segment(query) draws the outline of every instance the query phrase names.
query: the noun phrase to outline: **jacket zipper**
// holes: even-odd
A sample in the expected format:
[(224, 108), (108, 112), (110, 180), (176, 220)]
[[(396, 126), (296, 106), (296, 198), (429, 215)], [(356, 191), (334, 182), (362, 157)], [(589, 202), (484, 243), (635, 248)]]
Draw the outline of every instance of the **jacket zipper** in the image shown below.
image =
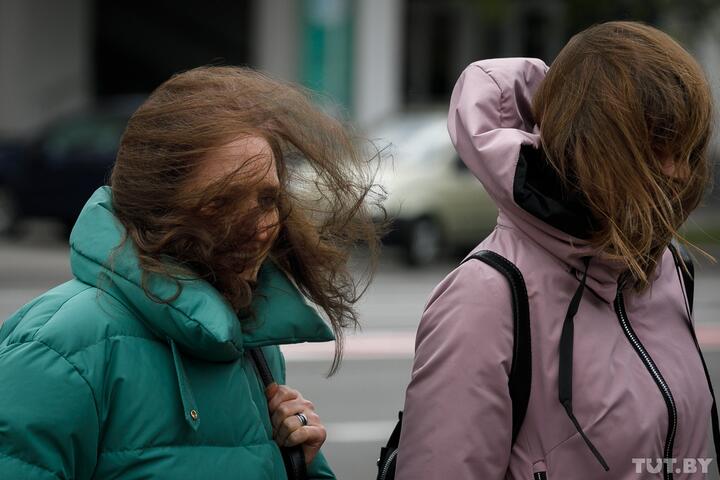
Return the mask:
[[(669, 422), (663, 458), (668, 459), (672, 457), (673, 444), (677, 428), (677, 409), (671, 392), (667, 384), (650, 356), (636, 335), (629, 323), (625, 309), (622, 291), (619, 287), (615, 302), (615, 309), (622, 328), (626, 336), (629, 340), (638, 354), (658, 386), (665, 401), (668, 410)], [(673, 473), (667, 462), (664, 465), (664, 480), (672, 480)]]
[(394, 449), (391, 453), (387, 458), (387, 459), (383, 467), (383, 469), (379, 478), (379, 480), (385, 480), (391, 465), (394, 459), (397, 455), (399, 449)]

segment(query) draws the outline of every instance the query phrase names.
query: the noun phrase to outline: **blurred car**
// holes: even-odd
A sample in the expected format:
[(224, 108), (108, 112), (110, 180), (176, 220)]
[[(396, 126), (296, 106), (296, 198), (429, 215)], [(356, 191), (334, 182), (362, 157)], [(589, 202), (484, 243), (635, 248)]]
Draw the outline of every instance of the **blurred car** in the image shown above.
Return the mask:
[(427, 112), (420, 114), (407, 114), (384, 123), (370, 132), (370, 136), (379, 148), (388, 148), (392, 159), (384, 162), (377, 179), (386, 191), (387, 195), (384, 205), (391, 227), (384, 243), (402, 246), (406, 262), (412, 265), (422, 265), (430, 263), (442, 256), (473, 247), (494, 228), (497, 216), (497, 209), (481, 184), (466, 167), (454, 149), (447, 131), (445, 112)]
[(117, 98), (104, 102), (96, 108), (64, 118), (53, 123), (35, 138), (25, 143), (9, 142), (0, 145), (0, 232), (9, 233), (23, 221), (32, 218), (47, 218), (58, 220), (69, 231), (83, 206), (94, 190), (105, 183), (114, 162), (120, 139), (130, 116), (141, 102), (140, 98), (134, 96)]
[(24, 146), (20, 141), (4, 140), (0, 140), (0, 234), (9, 232), (16, 222), (17, 212), (15, 204), (14, 196), (11, 191), (11, 179), (16, 176), (16, 170), (22, 156), (24, 150)]

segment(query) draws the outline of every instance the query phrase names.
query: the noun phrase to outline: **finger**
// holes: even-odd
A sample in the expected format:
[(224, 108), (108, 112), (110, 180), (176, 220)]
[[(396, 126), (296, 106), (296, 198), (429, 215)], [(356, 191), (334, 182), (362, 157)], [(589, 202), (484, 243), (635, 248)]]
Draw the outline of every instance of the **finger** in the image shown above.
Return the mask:
[(304, 407), (303, 402), (300, 400), (296, 399), (282, 403), (271, 415), (271, 421), (274, 431), (278, 431), (286, 421), (292, 419), (297, 419), (296, 414), (302, 412)]
[(283, 445), (292, 433), (306, 425), (314, 426), (315, 425), (321, 425), (319, 416), (313, 412), (302, 412), (305, 416), (308, 422), (304, 425), (298, 417), (297, 415), (293, 415), (285, 419), (278, 428), (273, 430), (273, 437), (279, 445)]
[(305, 456), (306, 464), (310, 464), (322, 446), (326, 439), (327, 435), (325, 428), (321, 425), (303, 427), (293, 432), (287, 439), (284, 444), (286, 446), (302, 445)]
[(307, 425), (320, 425), (320, 419), (316, 414), (301, 412), (306, 417), (307, 421), (304, 425), (297, 414), (287, 417), (275, 428), (273, 428), (273, 437), (281, 446), (290, 434), (300, 428)]
[(277, 392), (279, 388), (279, 385), (274, 382), (267, 386), (265, 390), (265, 394), (268, 399), (272, 398)]
[(314, 405), (310, 402), (302, 398), (297, 398), (282, 403), (272, 412), (271, 421), (274, 429), (277, 430), (286, 418), (291, 417), (299, 413), (304, 413), (310, 422), (310, 416), (308, 416), (309, 412), (314, 412)]
[(304, 428), (300, 420), (297, 416), (293, 415), (292, 416), (285, 418), (275, 431), (274, 438), (277, 444), (281, 446), (284, 445), (291, 434), (299, 429)]
[(284, 445), (285, 446), (289, 447), (302, 444), (307, 446), (320, 448), (326, 439), (327, 435), (326, 431), (323, 425), (314, 425), (302, 427), (296, 430), (285, 440)]
[(280, 385), (274, 395), (268, 400), (268, 406), (271, 413), (277, 409), (281, 403), (298, 398), (301, 394), (296, 390), (295, 390), (283, 385)]
[(283, 385), (279, 385), (275, 392), (268, 400), (268, 406), (271, 412), (276, 410), (280, 404), (286, 401), (292, 400), (300, 396), (300, 394), (298, 391)]

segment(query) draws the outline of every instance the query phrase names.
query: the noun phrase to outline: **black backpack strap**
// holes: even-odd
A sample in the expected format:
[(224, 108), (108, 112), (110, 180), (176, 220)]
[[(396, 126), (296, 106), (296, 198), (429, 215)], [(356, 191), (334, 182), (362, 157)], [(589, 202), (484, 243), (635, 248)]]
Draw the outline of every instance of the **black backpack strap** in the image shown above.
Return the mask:
[(512, 402), (512, 442), (515, 443), (526, 414), (530, 395), (532, 371), (530, 321), (528, 295), (523, 276), (517, 267), (511, 262), (497, 253), (485, 249), (470, 256), (466, 260), (474, 259), (482, 261), (502, 274), (508, 281), (511, 292), (514, 334), (513, 355), (508, 385)]
[[(679, 280), (682, 279), (683, 291), (685, 298), (688, 317), (688, 323), (692, 337), (701, 360), (708, 385), (713, 401), (711, 412), (711, 416), (713, 439), (716, 458), (720, 459), (720, 420), (718, 414), (717, 404), (710, 374), (700, 347), (692, 321), (692, 317), (694, 296), (694, 267), (692, 259), (685, 247), (674, 240), (669, 246), (671, 252), (672, 252)], [(718, 463), (718, 470), (720, 473), (720, 463)]]
[[(531, 385), (531, 354), (529, 310), (528, 295), (523, 276), (514, 264), (495, 252), (485, 250), (474, 253), (464, 261), (474, 259), (482, 261), (502, 274), (508, 281), (511, 292), (514, 331), (513, 356), (508, 384), (512, 405), (512, 441), (514, 445), (526, 414), (529, 401)], [(380, 456), (377, 461), (378, 471), (377, 480), (394, 480), (400, 434), (402, 426), (402, 412), (400, 412), (398, 421), (386, 446), (381, 449)]]
[(694, 293), (694, 266), (692, 258), (686, 248), (675, 240), (673, 240), (669, 246), (674, 258), (675, 264), (681, 275), (684, 287), (684, 291), (688, 305), (690, 313), (693, 313)]

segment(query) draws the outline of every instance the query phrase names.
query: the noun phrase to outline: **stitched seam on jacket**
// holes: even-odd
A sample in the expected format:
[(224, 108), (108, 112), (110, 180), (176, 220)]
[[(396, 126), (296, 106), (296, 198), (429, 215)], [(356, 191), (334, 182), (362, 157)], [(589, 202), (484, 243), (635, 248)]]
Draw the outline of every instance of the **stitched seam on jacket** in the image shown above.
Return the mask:
[[(573, 434), (561, 441), (546, 452), (545, 451), (544, 459), (546, 459), (548, 455), (550, 455), (553, 451), (562, 446), (569, 441), (575, 437), (581, 434), (578, 432), (573, 433)], [(586, 430), (599, 423), (600, 417), (592, 419), (594, 420), (585, 424), (584, 429)]]
[(167, 343), (163, 342), (158, 338), (150, 338), (136, 335), (126, 334), (117, 334), (105, 337), (91, 344), (86, 345), (79, 349), (72, 352), (70, 355), (74, 355), (78, 353), (82, 353), (88, 349), (112, 339), (119, 338), (132, 338), (136, 339), (143, 340), (165, 346), (167, 347)]
[[(55, 310), (49, 317), (44, 324), (39, 327), (32, 336), (29, 341), (35, 341), (35, 338), (38, 334), (57, 314), (67, 303), (79, 295), (91, 288), (89, 285), (88, 287), (81, 290), (72, 295), (63, 301)], [(25, 317), (30, 310), (39, 303), (39, 299), (35, 304), (28, 309), (28, 311), (24, 313), (21, 319)], [(19, 341), (11, 343), (9, 341), (7, 345), (21, 344), (26, 342)]]
[[(559, 268), (577, 279), (572, 272), (572, 267), (571, 265), (555, 255), (552, 252), (532, 238), (530, 235), (514, 224), (510, 223), (511, 224), (504, 223), (503, 226), (505, 230), (512, 232), (521, 237), (533, 245), (543, 253), (543, 258), (546, 258)], [(604, 303), (608, 305), (612, 305), (612, 300), (608, 300), (599, 295), (592, 287), (589, 287), (590, 292)], [(501, 226), (498, 222), (498, 227)]]
[(317, 341), (309, 340), (310, 336), (294, 336), (292, 337), (272, 338), (268, 338), (265, 340), (259, 340), (255, 342), (248, 342), (247, 346), (252, 348), (274, 346), (278, 346), (284, 342), (287, 343), (300, 343), (304, 342), (317, 343), (327, 343), (333, 340), (321, 341)]
[[(18, 325), (25, 317), (31, 311), (40, 303), (40, 298), (38, 297), (33, 300), (26, 305), (24, 306), (26, 310), (22, 312), (19, 317), (17, 321)], [(10, 344), (9, 342), (8, 345)]]
[(22, 459), (16, 456), (7, 454), (0, 452), (0, 457), (10, 458), (30, 467), (38, 469), (50, 474), (55, 478), (61, 479), (55, 472), (48, 469), (30, 462)]
[[(67, 354), (68, 357), (83, 352), (88, 349), (112, 339), (121, 338), (131, 338), (146, 341), (160, 345), (166, 346), (168, 345), (157, 337), (148, 337), (137, 335), (120, 333), (118, 334), (110, 335), (102, 338), (92, 343), (83, 346)], [(6, 344), (5, 347), (17, 347), (26, 344), (35, 342), (40, 343), (50, 348), (44, 341), (32, 338), (28, 340), (15, 342)], [(57, 351), (58, 355), (63, 355), (58, 352)], [(1, 352), (0, 356), (2, 356)]]
[[(154, 337), (145, 337), (137, 335), (120, 333), (107, 336), (93, 343), (85, 345), (78, 349), (68, 353), (68, 356), (83, 352), (86, 350), (111, 339), (118, 338), (133, 338), (145, 340), (163, 345), (167, 345), (167, 343), (163, 341), (153, 332)], [(137, 319), (135, 315), (129, 310), (123, 301), (110, 293), (91, 285), (89, 285), (79, 280), (77, 280), (80, 283), (82, 283), (88, 287), (77, 294), (79, 294), (84, 292), (89, 289), (93, 289), (108, 295), (120, 304), (132, 318), (142, 324), (141, 320)], [(60, 309), (60, 308), (48, 319), (48, 323)], [(9, 345), (21, 344), (26, 342), (17, 342)], [(35, 341), (35, 333), (30, 341)], [(61, 306), (65, 304), (70, 299), (67, 299)]]
[[(164, 303), (171, 309), (179, 313), (184, 317), (196, 324), (210, 336), (213, 338), (217, 338), (214, 334), (207, 329), (207, 327), (197, 320), (173, 305), (169, 303)], [(81, 252), (74, 245), (72, 248), (78, 255), (95, 264), (107, 269), (107, 267)], [(143, 289), (139, 285), (116, 271), (112, 271), (112, 273), (137, 287)], [(242, 353), (242, 348), (237, 345), (231, 338), (228, 342), (236, 349), (238, 353)]]
[(85, 383), (90, 391), (90, 392), (96, 412), (98, 426), (100, 426), (100, 415), (99, 408), (95, 394), (95, 393), (88, 380), (81, 372), (77, 366), (67, 358), (56, 350), (46, 343), (40, 340), (33, 340), (29, 342), (25, 342), (25, 344), (30, 343), (37, 343), (42, 345), (54, 353), (60, 358), (70, 365)]
[(499, 110), (500, 118), (500, 128), (504, 128), (505, 122), (504, 121), (505, 113), (502, 107), (503, 107), (504, 93), (500, 85), (497, 81), (493, 76), (490, 71), (479, 65), (476, 66), (487, 75), (495, 84), (499, 90), (500, 94), (498, 101)]
[(261, 447), (274, 445), (272, 441), (266, 441), (268, 442), (236, 445), (223, 445), (201, 444), (191, 444), (187, 445), (173, 444), (142, 447), (131, 449), (103, 451), (98, 454), (100, 455), (125, 454), (135, 452), (142, 452), (150, 450), (159, 449), (190, 448), (225, 448), (229, 449)]
[(546, 452), (544, 454), (542, 458), (538, 460), (546, 460), (549, 455), (555, 450), (563, 445), (567, 442), (575, 437), (580, 435), (580, 433), (579, 432), (575, 432), (568, 437), (561, 441), (551, 448)]

